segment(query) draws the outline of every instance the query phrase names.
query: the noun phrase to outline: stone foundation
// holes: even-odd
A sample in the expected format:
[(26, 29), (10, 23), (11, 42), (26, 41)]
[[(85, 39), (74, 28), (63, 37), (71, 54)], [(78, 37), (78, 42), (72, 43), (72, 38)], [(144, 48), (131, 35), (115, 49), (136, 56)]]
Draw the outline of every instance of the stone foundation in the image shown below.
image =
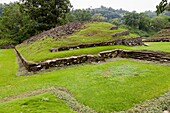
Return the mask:
[(60, 67), (79, 64), (85, 63), (100, 62), (107, 60), (106, 59), (119, 57), (124, 58), (130, 58), (144, 60), (150, 61), (154, 61), (165, 62), (170, 63), (170, 54), (168, 53), (159, 52), (145, 51), (130, 51), (118, 49), (114, 50), (100, 52), (98, 55), (88, 55), (74, 56), (65, 58), (61, 58), (50, 60), (45, 61), (41, 62), (33, 63), (29, 63), (15, 48), (16, 52), (24, 65), (29, 72), (33, 71), (34, 72), (42, 70), (51, 68), (52, 67)]
[(69, 50), (73, 50), (82, 48), (86, 48), (100, 46), (104, 46), (115, 45), (119, 45), (134, 46), (139, 46), (144, 45), (142, 41), (142, 38), (140, 37), (134, 37), (136, 38), (133, 38), (119, 39), (106, 42), (88, 43), (90, 44), (82, 44), (70, 46), (67, 46), (55, 48), (51, 48), (50, 50), (51, 52), (55, 52)]
[(128, 35), (130, 34), (129, 31), (126, 30), (126, 31), (113, 34), (112, 33), (112, 37), (115, 37)]
[(161, 37), (157, 38), (154, 38), (144, 39), (143, 42), (170, 42), (170, 37)]

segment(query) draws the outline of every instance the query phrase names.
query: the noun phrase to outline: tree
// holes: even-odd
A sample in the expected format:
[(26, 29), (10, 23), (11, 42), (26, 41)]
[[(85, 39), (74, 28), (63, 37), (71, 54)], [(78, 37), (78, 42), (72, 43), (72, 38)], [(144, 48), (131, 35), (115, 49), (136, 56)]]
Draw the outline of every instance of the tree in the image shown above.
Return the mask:
[(86, 9), (80, 10), (82, 9), (76, 9), (73, 13), (73, 14), (76, 18), (77, 21), (86, 21), (91, 20), (92, 15), (89, 10), (84, 10)]
[(24, 40), (34, 35), (40, 31), (37, 31), (38, 25), (35, 21), (30, 20), (29, 16), (27, 14), (23, 13), (20, 11), (20, 7), (19, 3), (11, 3), (9, 4), (4, 6), (3, 11), (3, 15), (4, 16), (0, 17), (0, 38), (4, 38), (12, 40), (16, 42), (16, 43), (20, 43)]
[(124, 23), (129, 26), (135, 28), (137, 28), (138, 30), (140, 21), (140, 16), (137, 12), (133, 11), (134, 12), (129, 12), (124, 15)]
[(102, 22), (100, 21), (105, 21), (107, 18), (103, 16), (101, 15), (103, 14), (96, 14), (92, 16), (92, 20), (95, 21)]
[(155, 17), (151, 20), (151, 26), (153, 30), (158, 32), (159, 31), (165, 27), (167, 27), (165, 26), (169, 24), (168, 18), (169, 20), (169, 16), (157, 16)]
[(121, 24), (121, 20), (118, 18), (116, 18), (112, 20), (111, 23), (117, 26), (119, 26)]
[(21, 7), (22, 11), (27, 13), (30, 16), (31, 20), (35, 21), (39, 24), (39, 28), (41, 31), (49, 29), (56, 26), (56, 25), (60, 25), (66, 23), (67, 17), (67, 13), (69, 13), (72, 6), (69, 0), (21, 0)]
[(170, 2), (169, 4), (167, 0), (163, 0), (159, 3), (160, 4), (156, 6), (157, 10), (156, 11), (157, 14), (159, 14), (167, 10), (168, 11), (170, 11)]
[(139, 30), (147, 31), (148, 33), (150, 26), (151, 21), (150, 23), (151, 20), (150, 17), (144, 13), (140, 13), (139, 16)]

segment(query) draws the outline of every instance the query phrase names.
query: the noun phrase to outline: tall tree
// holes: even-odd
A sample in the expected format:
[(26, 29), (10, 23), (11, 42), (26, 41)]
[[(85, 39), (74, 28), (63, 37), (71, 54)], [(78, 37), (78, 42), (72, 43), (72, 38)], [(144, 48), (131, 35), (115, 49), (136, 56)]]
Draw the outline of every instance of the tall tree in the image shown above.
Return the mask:
[(66, 23), (67, 18), (66, 18), (67, 13), (69, 13), (72, 6), (69, 0), (20, 0), (21, 2), (21, 7), (22, 11), (26, 12), (30, 17), (30, 18), (38, 23), (39, 23), (40, 30), (46, 30), (56, 26), (56, 25), (60, 25)]
[(125, 24), (134, 28), (137, 28), (138, 30), (140, 21), (140, 16), (137, 12), (133, 11), (134, 12), (129, 12), (124, 15), (124, 22)]
[(103, 14), (96, 14), (92, 16), (92, 20), (95, 21), (101, 22), (106, 20), (107, 18), (103, 16), (101, 15)]
[(157, 14), (159, 14), (165, 11), (165, 10), (170, 11), (170, 2), (169, 4), (167, 0), (163, 0), (159, 3), (160, 4), (156, 6), (157, 10), (156, 11)]
[(90, 20), (92, 16), (89, 10), (84, 10), (86, 9), (80, 10), (82, 9), (76, 9), (73, 13), (73, 14), (76, 18), (77, 21), (86, 21)]
[(168, 16), (157, 16), (153, 18), (152, 18), (151, 23), (151, 27), (154, 31), (158, 31), (157, 32), (165, 27), (169, 24), (169, 21), (170, 17)]

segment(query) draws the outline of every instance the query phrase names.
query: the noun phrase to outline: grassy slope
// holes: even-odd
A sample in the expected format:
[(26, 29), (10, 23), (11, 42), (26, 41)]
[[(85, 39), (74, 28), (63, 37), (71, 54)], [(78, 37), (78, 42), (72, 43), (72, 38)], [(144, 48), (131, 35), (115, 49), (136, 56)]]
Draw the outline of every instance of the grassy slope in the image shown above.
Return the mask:
[(15, 75), (16, 77), (17, 70), (18, 68), (14, 52), (15, 51), (11, 49), (7, 50), (1, 50), (0, 48), (0, 78), (1, 76), (0, 83), (0, 87), (4, 87), (2, 86), (7, 82), (13, 81), (14, 77)]
[[(88, 28), (84, 29), (79, 32), (75, 33), (71, 36), (65, 37), (67, 38), (55, 39), (47, 37), (45, 37), (35, 42), (33, 42), (30, 44), (26, 44), (24, 43), (18, 46), (17, 47), (17, 48), (24, 56), (25, 57), (29, 60), (37, 61), (39, 60), (32, 60), (35, 58), (35, 59), (38, 58), (45, 56), (48, 54), (50, 55), (46, 58), (54, 58), (52, 57), (56, 55), (51, 55), (49, 49), (53, 47), (65, 46), (70, 45), (74, 45), (82, 43), (89, 43), (107, 41), (115, 39), (111, 36), (111, 34), (124, 31), (126, 30), (124, 29), (119, 28), (118, 30), (109, 30), (109, 29), (112, 25), (113, 24), (102, 22), (99, 23), (91, 23), (87, 24)], [(127, 38), (137, 36), (133, 34), (128, 35), (130, 36), (114, 37), (117, 38)], [(44, 61), (44, 58), (40, 58), (43, 59)], [(33, 59), (31, 59), (32, 57)]]
[[(34, 52), (32, 55), (29, 51), (27, 52), (26, 53), (26, 49), (22, 52), (21, 52), (26, 59), (32, 62), (32, 61), (35, 62), (46, 60), (48, 59), (59, 58), (74, 56), (76, 56), (84, 54), (96, 54), (102, 51), (110, 50), (114, 49), (118, 49), (135, 50), (148, 50), (157, 51), (170, 52), (170, 42), (151, 42), (149, 43), (148, 41), (149, 46), (140, 46), (130, 47), (121, 45), (113, 46), (105, 46), (97, 47), (87, 48), (75, 50), (69, 51), (65, 51), (52, 53), (48, 51), (47, 50), (43, 52), (38, 52), (40, 51)], [(47, 42), (46, 44), (48, 44)], [(20, 48), (19, 50), (21, 50)]]
[(64, 102), (60, 100), (55, 96), (51, 94), (43, 94), (41, 95), (35, 96), (27, 98), (21, 99), (16, 100), (3, 103), (0, 103), (0, 109), (1, 107), (0, 112), (3, 113), (22, 113), (20, 112), (27, 113), (33, 112), (40, 113), (76, 113), (72, 111)]
[[(125, 110), (134, 106), (134, 104), (156, 97), (170, 89), (170, 67), (153, 64), (149, 64), (145, 63), (128, 60), (121, 60), (113, 62), (109, 62), (105, 63), (88, 65), (73, 67), (37, 75), (36, 76), (16, 77), (15, 74), (17, 70), (17, 65), (15, 61), (15, 57), (11, 50), (0, 50), (0, 58), (0, 65), (4, 69), (0, 68), (0, 72), (3, 73), (3, 76), (0, 76), (0, 80), (2, 80), (0, 83), (0, 98), (3, 98), (9, 96), (21, 94), (21, 93), (43, 88), (47, 88), (52, 86), (59, 87), (63, 87), (68, 89), (79, 102), (84, 104), (90, 107), (99, 112), (103, 112), (108, 113), (106, 112)], [(9, 69), (12, 65), (14, 68)]]

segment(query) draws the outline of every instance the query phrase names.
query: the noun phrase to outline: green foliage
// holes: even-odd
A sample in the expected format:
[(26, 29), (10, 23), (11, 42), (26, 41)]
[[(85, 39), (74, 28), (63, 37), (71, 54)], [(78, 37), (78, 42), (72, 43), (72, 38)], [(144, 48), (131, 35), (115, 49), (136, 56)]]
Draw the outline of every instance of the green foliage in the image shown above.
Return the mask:
[(50, 0), (46, 1), (38, 0), (21, 0), (21, 9), (29, 15), (31, 19), (32, 20), (37, 21), (35, 22), (39, 23), (40, 28), (40, 31), (46, 30), (56, 26), (56, 25), (60, 25), (66, 23), (66, 14), (70, 12), (70, 8), (72, 7), (69, 0)]
[(38, 33), (37, 24), (35, 21), (31, 21), (28, 15), (20, 11), (20, 5), (17, 3), (12, 3), (5, 6), (3, 10), (3, 15), (4, 16), (0, 17), (0, 38), (4, 40), (10, 40), (16, 43), (21, 43), (22, 41), (35, 34)]
[(124, 24), (128, 26), (129, 30), (133, 33), (139, 34), (141, 36), (147, 36), (147, 37), (156, 32), (157, 32), (165, 27), (169, 24), (169, 21), (170, 17), (168, 16), (163, 15), (159, 16), (155, 16), (152, 18), (150, 18), (147, 14), (143, 13), (131, 12), (127, 13), (126, 14), (124, 17)]
[(170, 17), (168, 16), (157, 16), (153, 18), (152, 18), (151, 22), (151, 26), (153, 30), (157, 32), (164, 28), (165, 27), (169, 24), (169, 21)]
[(73, 15), (77, 18), (74, 20), (81, 21), (87, 21), (91, 20), (91, 16), (92, 16), (90, 12), (90, 11), (84, 9), (80, 10), (82, 9), (76, 9), (73, 13)]
[(0, 103), (0, 108), (1, 106), (0, 112), (7, 113), (18, 113), (22, 112), (27, 113), (33, 112), (44, 113), (48, 113), (46, 112), (51, 113), (53, 112), (58, 113), (76, 113), (74, 112), (62, 101), (55, 96), (51, 94), (41, 94), (41, 95), (30, 97), (25, 98), (11, 101), (10, 102)]
[(129, 26), (133, 28), (145, 31), (149, 31), (150, 23), (150, 17), (144, 13), (130, 12), (128, 13), (126, 13), (124, 17), (124, 24)]
[(157, 9), (156, 12), (158, 14), (162, 13), (166, 10), (170, 10), (170, 5), (169, 5), (167, 0), (162, 0), (159, 5), (156, 6)]
[(99, 22), (106, 21), (107, 18), (103, 16), (101, 15), (103, 14), (96, 14), (91, 17), (93, 21), (98, 21)]
[(2, 39), (0, 39), (0, 46), (11, 45), (17, 43), (12, 40), (7, 38), (6, 38)]
[[(0, 79), (0, 92), (1, 98), (22, 94), (26, 92), (44, 88), (48, 88), (52, 86), (57, 87), (63, 87), (68, 89), (71, 93), (79, 102), (92, 108), (98, 112), (107, 113), (118, 111), (126, 110), (133, 107), (133, 106), (149, 99), (155, 98), (168, 91), (170, 86), (170, 67), (157, 64), (151, 64), (129, 60), (115, 59), (114, 62), (109, 62), (98, 64), (85, 65), (81, 66), (76, 66), (53, 71), (42, 74), (37, 74), (34, 76), (26, 76), (22, 77), (16, 76), (17, 68), (16, 58), (13, 50), (0, 50), (0, 70), (1, 74)], [(23, 103), (27, 102), (30, 109), (35, 107), (37, 105), (36, 103), (40, 96), (34, 98), (23, 100), (17, 101), (17, 103)], [(49, 96), (43, 95), (43, 97), (48, 97), (53, 103), (53, 96)], [(1, 103), (1, 105), (9, 106), (14, 102), (10, 103)], [(51, 109), (47, 109), (47, 111), (55, 108), (49, 104)], [(11, 108), (12, 109), (19, 104), (14, 104)], [(36, 108), (34, 112), (39, 111)], [(39, 105), (45, 106), (45, 104), (41, 104)], [(61, 103), (61, 108), (63, 105)], [(57, 107), (58, 105), (54, 106)]]
[(116, 19), (111, 20), (111, 23), (117, 26), (121, 25), (121, 20), (118, 18), (114, 18)]
[(127, 29), (128, 29), (130, 33), (140, 35), (138, 36), (147, 37), (154, 35), (156, 32), (152, 30), (146, 31), (134, 28), (131, 27), (127, 25), (122, 24), (121, 26), (120, 24), (120, 28)]
[(110, 7), (109, 8), (102, 6), (100, 8), (88, 9), (86, 10), (91, 10), (89, 11), (93, 14), (92, 15), (98, 14), (102, 14), (102, 16), (106, 17), (108, 22), (115, 18), (118, 18), (122, 20), (123, 15), (127, 12), (128, 12), (128, 11), (121, 9), (114, 9)]
[(124, 24), (132, 27), (138, 29), (139, 27), (140, 20), (140, 16), (137, 12), (133, 11), (134, 12), (129, 12), (124, 15)]

